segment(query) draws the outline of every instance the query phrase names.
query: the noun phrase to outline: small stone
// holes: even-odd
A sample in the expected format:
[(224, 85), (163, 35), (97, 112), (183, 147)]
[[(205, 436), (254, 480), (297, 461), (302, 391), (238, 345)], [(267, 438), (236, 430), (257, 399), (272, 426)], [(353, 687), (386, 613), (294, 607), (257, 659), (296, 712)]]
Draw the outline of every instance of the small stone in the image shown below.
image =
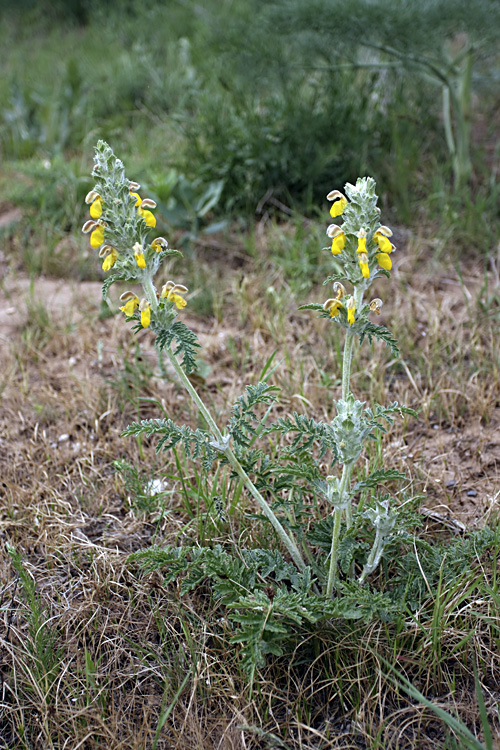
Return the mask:
[(58, 441), (59, 443), (68, 441), (70, 439), (70, 435), (68, 434), (62, 434), (58, 437)]
[(455, 479), (452, 479), (447, 482), (445, 486), (446, 486), (447, 489), (451, 489), (456, 487), (457, 484)]
[(476, 491), (472, 489), (467, 492), (467, 496), (470, 497), (475, 497), (477, 496), (477, 492)]

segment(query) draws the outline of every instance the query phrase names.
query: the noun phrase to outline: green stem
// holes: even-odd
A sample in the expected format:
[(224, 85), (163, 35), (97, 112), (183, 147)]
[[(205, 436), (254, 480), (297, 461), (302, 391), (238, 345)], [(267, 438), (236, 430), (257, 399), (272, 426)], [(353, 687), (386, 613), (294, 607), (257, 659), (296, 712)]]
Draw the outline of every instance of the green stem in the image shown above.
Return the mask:
[[(276, 531), (280, 539), (287, 549), (300, 572), (306, 569), (306, 565), (295, 541), (286, 531), (267, 502), (255, 486), (244, 470), (239, 461), (228, 445), (222, 452), (232, 467), (236, 474), (240, 477), (244, 484)], [(192, 385), (170, 348), (166, 347), (164, 351), (182, 383), (203, 416), (215, 439), (222, 445), (224, 444), (223, 437), (211, 414)]]
[(339, 490), (339, 507), (334, 509), (334, 524), (332, 536), (332, 541), (330, 555), (330, 561), (329, 572), (326, 591), (326, 596), (332, 596), (336, 580), (338, 549), (341, 525), (342, 507), (344, 503), (344, 497), (346, 492), (346, 488), (350, 480), (352, 472), (353, 464), (344, 464)]
[(354, 341), (354, 332), (347, 330), (344, 348), (342, 374), (342, 399), (345, 401), (350, 391), (350, 374), (352, 357), (352, 353)]
[[(342, 399), (346, 400), (350, 390), (350, 378), (353, 348), (355, 337), (355, 333), (349, 329), (347, 329), (346, 336), (344, 347), (342, 370)], [(356, 310), (360, 309), (362, 305), (364, 289), (362, 285), (354, 285), (354, 297), (356, 305)]]
[(337, 556), (341, 525), (341, 520), (342, 510), (339, 508), (335, 508), (333, 513), (334, 521), (330, 557), (330, 563), (328, 579), (327, 583), (326, 594), (328, 597), (332, 597), (336, 580), (337, 564)]
[(152, 310), (156, 311), (158, 306), (156, 292), (154, 285), (150, 276), (145, 276), (142, 281), (143, 289), (150, 304)]
[[(345, 342), (342, 371), (342, 399), (346, 400), (350, 391), (350, 380), (352, 357), (354, 341), (354, 333), (348, 329)], [(360, 309), (362, 305), (364, 289), (362, 285), (354, 285), (354, 296), (356, 304), (356, 310)], [(352, 502), (350, 499), (346, 508), (346, 526), (348, 530), (352, 525)], [(352, 466), (351, 464), (349, 475), (349, 481), (352, 471)]]

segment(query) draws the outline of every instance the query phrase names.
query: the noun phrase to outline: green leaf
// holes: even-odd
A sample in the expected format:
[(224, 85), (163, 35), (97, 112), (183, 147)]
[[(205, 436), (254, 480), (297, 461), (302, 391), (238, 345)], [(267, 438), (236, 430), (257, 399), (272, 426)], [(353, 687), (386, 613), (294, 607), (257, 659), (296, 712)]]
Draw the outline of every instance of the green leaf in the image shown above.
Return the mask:
[(265, 381), (261, 381), (256, 386), (248, 385), (245, 392), (236, 401), (232, 409), (232, 415), (229, 421), (228, 430), (236, 442), (243, 447), (249, 447), (251, 443), (251, 439), (256, 432), (256, 427), (251, 423), (257, 421), (257, 417), (254, 411), (255, 407), (260, 404), (270, 405), (278, 400), (275, 394), (277, 387), (268, 385)]
[(407, 478), (405, 474), (393, 469), (389, 469), (385, 470), (383, 469), (374, 472), (365, 479), (356, 483), (352, 489), (352, 494), (355, 494), (360, 491), (365, 489), (372, 488), (385, 481), (398, 480), (404, 480)]
[(125, 274), (113, 273), (106, 278), (103, 283), (102, 290), (102, 294), (103, 300), (107, 299), (109, 289), (112, 285), (118, 281), (122, 281), (127, 279), (129, 277)]
[(198, 340), (194, 332), (189, 329), (185, 324), (180, 321), (176, 321), (170, 328), (161, 330), (157, 332), (156, 344), (161, 352), (166, 346), (170, 347), (175, 339), (176, 345), (174, 356), (182, 352), (183, 358), (181, 364), (187, 375), (196, 371), (196, 349), (200, 347)]
[(346, 280), (346, 276), (343, 274), (337, 273), (339, 274), (334, 274), (330, 276), (329, 276), (324, 280), (323, 285), (325, 285), (331, 282)]
[(367, 321), (360, 335), (360, 343), (362, 343), (366, 335), (371, 345), (373, 337), (383, 341), (388, 346), (395, 357), (399, 357), (399, 351), (396, 340), (388, 329), (382, 326), (378, 326), (368, 321)]

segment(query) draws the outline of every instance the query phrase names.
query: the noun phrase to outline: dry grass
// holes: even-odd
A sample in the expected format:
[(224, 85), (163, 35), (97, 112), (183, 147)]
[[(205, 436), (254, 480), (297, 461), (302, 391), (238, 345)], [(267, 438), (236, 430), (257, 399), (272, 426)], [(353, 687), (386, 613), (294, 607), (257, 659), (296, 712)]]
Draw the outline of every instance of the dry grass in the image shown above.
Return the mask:
[[(492, 722), (499, 699), (498, 602), (484, 596), (485, 581), (495, 586), (496, 565), (475, 571), (479, 582), (465, 606), (459, 589), (444, 592), (435, 606), (440, 616), (431, 628), (410, 619), (400, 633), (381, 623), (365, 626), (339, 623), (313, 635), (305, 633), (294, 652), (269, 663), (250, 698), (223, 615), (203, 589), (181, 600), (174, 586), (165, 591), (158, 575), (142, 578), (126, 564), (128, 554), (156, 542), (189, 539), (192, 520), (173, 455), (154, 456), (154, 444), (119, 437), (130, 421), (159, 415), (161, 408), (174, 418), (196, 425), (197, 415), (174, 381), (160, 378), (149, 332), (139, 334), (140, 354), (121, 316), (99, 319), (100, 285), (35, 280), (34, 291), (13, 264), (3, 280), (0, 304), (2, 374), (0, 423), (1, 513), (0, 594), (1, 624), (0, 747), (69, 750), (152, 748), (224, 750), (279, 747), (304, 750), (324, 748), (451, 748), (443, 724), (428, 710), (392, 687), (380, 656), (394, 662), (428, 696), (480, 733), (479, 710), (474, 695), (473, 662), (480, 663), (483, 691)], [(442, 527), (455, 519), (471, 527), (496, 518), (500, 489), (499, 282), (497, 265), (465, 260), (457, 267), (433, 260), (432, 248), (421, 239), (401, 238), (393, 281), (381, 283), (376, 294), (386, 300), (381, 320), (399, 336), (402, 358), (395, 363), (381, 346), (365, 347), (355, 357), (353, 387), (357, 395), (383, 403), (394, 399), (420, 410), (418, 418), (395, 426), (372, 450), (383, 465), (405, 470), (414, 481), (414, 492), (425, 492), (432, 523)], [(260, 227), (255, 259), (233, 262), (228, 250), (218, 247), (217, 275), (204, 260), (199, 265), (207, 278), (216, 279), (223, 302), (216, 317), (188, 315), (204, 346), (202, 356), (212, 369), (198, 385), (221, 416), (246, 382), (254, 382), (273, 350), (282, 364), (274, 379), (283, 387), (280, 409), (325, 417), (339, 389), (337, 350), (332, 330), (308, 313), (297, 312), (297, 303), (327, 297), (318, 277), (308, 300), (295, 300), (282, 270), (270, 251), (276, 227)], [(138, 510), (132, 489), (117, 475), (112, 462), (125, 458), (139, 473), (139, 482), (155, 476), (167, 477), (166, 507), (147, 514)], [(6, 548), (8, 542), (21, 554), (25, 571), (35, 583), (40, 615), (36, 622)], [(194, 472), (184, 480), (196, 488)], [(167, 719), (157, 734), (160, 717)]]

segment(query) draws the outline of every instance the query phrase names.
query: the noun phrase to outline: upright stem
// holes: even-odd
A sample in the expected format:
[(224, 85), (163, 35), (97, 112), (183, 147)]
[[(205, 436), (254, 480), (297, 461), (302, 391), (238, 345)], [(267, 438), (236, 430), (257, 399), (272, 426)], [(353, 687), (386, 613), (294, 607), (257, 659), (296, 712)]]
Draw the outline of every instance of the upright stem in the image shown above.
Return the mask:
[[(352, 506), (350, 500), (346, 503), (345, 499), (353, 468), (353, 463), (344, 464), (339, 489), (339, 506), (334, 509), (334, 521), (331, 547), (329, 572), (326, 591), (327, 596), (332, 596), (337, 573), (338, 544), (339, 546), (342, 512), (342, 508), (346, 507), (346, 525), (349, 529), (352, 524)], [(344, 348), (342, 368), (342, 399), (346, 400), (350, 392), (350, 380), (352, 357), (355, 334), (351, 330), (347, 330)], [(364, 290), (362, 285), (356, 285), (354, 289), (354, 297), (357, 311), (361, 308)]]
[(345, 401), (350, 391), (350, 374), (352, 357), (352, 353), (354, 341), (354, 335), (352, 331), (347, 330), (344, 348), (343, 361), (342, 384), (342, 399)]
[[(342, 370), (342, 399), (345, 400), (349, 394), (350, 390), (350, 380), (352, 356), (355, 334), (349, 328), (346, 333), (346, 337), (344, 347)], [(363, 288), (360, 284), (359, 286), (354, 286), (354, 297), (356, 305), (356, 310), (359, 310), (362, 304), (363, 296)]]
[(156, 292), (154, 285), (150, 276), (145, 276), (142, 281), (142, 284), (144, 291), (152, 309), (152, 310), (156, 310), (158, 305), (157, 301)]
[[(241, 479), (257, 503), (276, 531), (280, 539), (287, 549), (300, 572), (306, 569), (306, 565), (295, 541), (286, 531), (267, 502), (255, 486), (244, 470), (231, 448), (228, 446), (221, 450), (236, 473)], [(204, 418), (216, 440), (222, 445), (224, 444), (223, 437), (211, 414), (192, 385), (170, 348), (166, 346), (165, 350), (168, 358), (179, 378)]]
[(330, 561), (329, 572), (326, 591), (326, 596), (332, 596), (336, 578), (337, 568), (338, 547), (340, 535), (342, 508), (344, 504), (344, 498), (347, 486), (350, 480), (352, 472), (353, 464), (344, 464), (339, 490), (339, 507), (334, 508), (334, 524), (332, 536), (332, 541), (330, 555)]

